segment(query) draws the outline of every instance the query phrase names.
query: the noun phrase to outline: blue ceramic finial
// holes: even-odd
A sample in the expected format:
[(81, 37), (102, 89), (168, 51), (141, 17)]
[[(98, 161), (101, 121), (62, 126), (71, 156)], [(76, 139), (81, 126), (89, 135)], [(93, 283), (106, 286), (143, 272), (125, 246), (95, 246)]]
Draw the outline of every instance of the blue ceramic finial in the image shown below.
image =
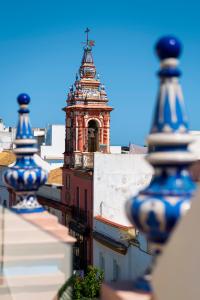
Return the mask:
[(181, 73), (178, 67), (179, 62), (178, 57), (180, 56), (182, 47), (181, 44), (177, 38), (170, 36), (161, 38), (156, 45), (156, 51), (160, 60), (161, 60), (160, 69), (158, 73), (161, 81), (153, 121), (151, 132), (154, 133), (182, 133), (188, 131), (188, 121), (184, 103), (182, 91), (179, 82), (179, 78)]
[(47, 179), (47, 175), (45, 171), (40, 167), (36, 163), (33, 156), (38, 150), (36, 146), (36, 141), (32, 133), (31, 126), (29, 120), (29, 112), (28, 105), (30, 101), (30, 97), (26, 94), (20, 94), (17, 99), (20, 106), (19, 113), (19, 121), (17, 127), (15, 143), (16, 147), (13, 152), (16, 154), (16, 163), (11, 167), (4, 173), (4, 179), (7, 186), (13, 190), (16, 194), (17, 199), (17, 203), (12, 208), (15, 212), (20, 213), (27, 213), (40, 212), (45, 210), (43, 208), (38, 202), (35, 194), (39, 187), (45, 183)]
[[(190, 175), (189, 168), (191, 164), (195, 159), (187, 148), (191, 141), (191, 136), (188, 131), (188, 124), (182, 92), (179, 82), (179, 77), (180, 73), (177, 69), (178, 61), (177, 59), (181, 51), (181, 44), (176, 38), (167, 36), (160, 39), (157, 44), (156, 47), (161, 63), (161, 69), (159, 73), (160, 79), (160, 86), (153, 119), (153, 125), (150, 134), (147, 139), (149, 148), (147, 158), (148, 162), (153, 166), (155, 171), (150, 185), (130, 201), (127, 206), (127, 211), (128, 215), (137, 228), (146, 235), (148, 241), (154, 245), (155, 253), (158, 253), (168, 239), (171, 233), (178, 221), (186, 212), (190, 206), (190, 201), (195, 189), (195, 185)], [(134, 285), (136, 289), (151, 292), (151, 287), (148, 276), (137, 279)]]
[(166, 36), (161, 38), (160, 38), (157, 43), (155, 48), (158, 56), (160, 59), (161, 60), (169, 58), (178, 58), (180, 55), (182, 50), (182, 46), (181, 43), (176, 37), (172, 36)]
[(17, 98), (17, 102), (18, 100), (19, 105), (28, 105), (30, 102), (30, 96), (28, 94), (24, 93), (20, 94)]

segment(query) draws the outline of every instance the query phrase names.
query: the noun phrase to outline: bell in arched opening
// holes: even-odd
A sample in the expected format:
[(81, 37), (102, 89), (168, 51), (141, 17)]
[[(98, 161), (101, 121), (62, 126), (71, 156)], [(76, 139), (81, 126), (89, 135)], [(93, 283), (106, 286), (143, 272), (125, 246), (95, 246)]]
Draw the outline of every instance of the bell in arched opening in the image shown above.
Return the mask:
[(99, 130), (97, 121), (93, 120), (90, 120), (88, 123), (88, 152), (95, 152), (99, 150), (99, 144), (98, 140)]

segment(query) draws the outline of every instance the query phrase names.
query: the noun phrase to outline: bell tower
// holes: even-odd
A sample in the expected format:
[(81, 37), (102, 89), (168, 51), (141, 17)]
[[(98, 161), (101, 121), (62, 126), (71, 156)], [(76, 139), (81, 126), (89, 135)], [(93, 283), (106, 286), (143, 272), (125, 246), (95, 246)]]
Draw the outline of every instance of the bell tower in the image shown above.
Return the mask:
[(67, 99), (67, 106), (63, 109), (66, 113), (66, 130), (65, 153), (65, 166), (74, 167), (74, 153), (92, 152), (101, 151), (99, 152), (110, 153), (110, 112), (114, 109), (108, 105), (108, 100), (104, 85), (100, 81), (94, 63), (92, 52), (92, 48), (94, 45), (94, 41), (89, 39), (88, 35), (90, 30), (87, 28), (85, 32), (86, 34), (86, 40), (82, 59), (78, 74), (76, 74), (76, 79), (69, 91)]
[(81, 64), (74, 83), (70, 89), (67, 98), (67, 104), (64, 110), (66, 114), (66, 135), (65, 142), (64, 165), (62, 169), (63, 173), (62, 204), (65, 210), (63, 217), (63, 223), (69, 227), (70, 234), (76, 238), (77, 242), (73, 249), (73, 270), (86, 270), (88, 265), (91, 265), (93, 261), (93, 240), (92, 236), (93, 226), (93, 193), (94, 153), (98, 151), (105, 153), (110, 153), (110, 112), (114, 109), (108, 105), (108, 100), (104, 85), (101, 83), (95, 67), (92, 53), (92, 49), (94, 45), (94, 41), (88, 38), (89, 31), (88, 27), (85, 32), (86, 37)]

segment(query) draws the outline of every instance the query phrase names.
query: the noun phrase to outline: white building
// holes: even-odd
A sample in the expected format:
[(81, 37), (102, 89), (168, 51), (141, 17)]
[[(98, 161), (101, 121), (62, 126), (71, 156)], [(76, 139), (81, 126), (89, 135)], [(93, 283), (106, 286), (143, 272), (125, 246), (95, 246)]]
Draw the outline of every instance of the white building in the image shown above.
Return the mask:
[(16, 131), (16, 129), (11, 127), (6, 127), (4, 124), (2, 119), (0, 119), (0, 152), (4, 150), (9, 150), (13, 148), (13, 141), (15, 137)]
[[(62, 185), (53, 183), (53, 184), (48, 183), (43, 186), (37, 191), (37, 196), (38, 200), (51, 214), (55, 215), (58, 219), (59, 223), (63, 224), (63, 218), (61, 206), (61, 189)], [(51, 171), (58, 170), (56, 169), (55, 169)]]
[[(150, 250), (147, 241), (143, 235), (134, 228), (127, 218), (125, 210), (127, 199), (132, 195), (137, 194), (139, 190), (144, 188), (150, 182), (153, 170), (144, 159), (145, 154), (138, 154), (147, 152), (147, 147), (141, 147), (134, 144), (130, 146), (130, 154), (126, 155), (112, 154), (108, 155), (95, 153), (94, 158), (94, 184), (93, 188), (94, 194), (94, 207), (93, 258), (94, 265), (104, 270), (105, 278), (106, 281), (128, 280), (133, 280), (144, 273), (151, 260)], [(190, 151), (196, 155), (197, 161), (200, 161), (200, 131), (191, 131), (190, 133), (195, 140), (189, 147)]]
[(66, 223), (62, 221), (65, 219), (65, 215), (63, 213), (65, 210), (65, 205), (61, 202), (61, 198), (62, 178), (62, 169), (60, 168), (50, 170), (47, 183), (41, 187), (39, 189), (36, 194), (37, 194), (38, 201), (46, 208), (49, 212), (57, 217), (59, 222), (64, 225)]
[[(14, 146), (13, 143), (15, 139), (16, 133), (16, 127), (6, 127), (4, 124), (2, 119), (0, 119), (0, 152), (6, 150), (12, 150)], [(45, 135), (45, 129), (43, 128), (32, 128), (33, 134), (36, 139), (39, 146), (44, 143)]]
[(39, 147), (44, 143), (45, 139), (45, 132), (46, 132), (45, 128), (40, 128), (34, 127), (36, 128), (32, 128), (33, 134), (37, 141), (38, 147)]
[(110, 153), (113, 154), (121, 154), (122, 152), (122, 147), (120, 146), (112, 146), (111, 144), (110, 149)]
[(49, 125), (46, 131), (45, 142), (45, 144), (40, 147), (40, 156), (50, 164), (52, 168), (57, 168), (62, 166), (64, 157), (63, 155), (65, 148), (65, 126), (63, 125), (59, 125), (55, 124), (57, 125)]
[(133, 279), (144, 272), (151, 261), (151, 257), (146, 239), (135, 229), (128, 219), (125, 210), (127, 200), (141, 189), (148, 185), (151, 179), (152, 173), (152, 168), (144, 161), (144, 155), (137, 154), (133, 155), (129, 154), (106, 154), (94, 153), (94, 180), (93, 184), (94, 200), (93, 249), (93, 264), (104, 270), (106, 281), (111, 281)]
[(118, 223), (113, 222), (98, 216), (94, 220), (94, 264), (104, 271), (105, 280), (108, 281), (127, 280), (131, 280), (136, 278), (145, 272), (148, 266), (151, 261), (151, 257), (150, 250), (148, 246), (147, 241), (140, 233), (131, 226), (124, 226)]

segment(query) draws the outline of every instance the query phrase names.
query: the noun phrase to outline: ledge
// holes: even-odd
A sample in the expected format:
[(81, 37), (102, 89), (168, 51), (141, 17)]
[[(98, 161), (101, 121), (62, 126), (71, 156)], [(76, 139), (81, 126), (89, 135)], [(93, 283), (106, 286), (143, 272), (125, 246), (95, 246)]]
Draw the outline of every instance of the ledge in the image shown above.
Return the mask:
[(99, 215), (98, 215), (93, 218), (96, 220), (102, 222), (109, 225), (123, 230), (127, 230), (127, 231), (131, 229), (134, 229), (134, 226), (132, 225), (128, 226), (114, 222)]
[(49, 233), (50, 234), (55, 238), (61, 242), (68, 243), (72, 243), (72, 244), (77, 240), (70, 235), (69, 236), (68, 228), (60, 224), (59, 223), (57, 217), (56, 218), (47, 212), (41, 212), (43, 213), (27, 214), (22, 214), (21, 216), (22, 218), (36, 226), (42, 230)]

